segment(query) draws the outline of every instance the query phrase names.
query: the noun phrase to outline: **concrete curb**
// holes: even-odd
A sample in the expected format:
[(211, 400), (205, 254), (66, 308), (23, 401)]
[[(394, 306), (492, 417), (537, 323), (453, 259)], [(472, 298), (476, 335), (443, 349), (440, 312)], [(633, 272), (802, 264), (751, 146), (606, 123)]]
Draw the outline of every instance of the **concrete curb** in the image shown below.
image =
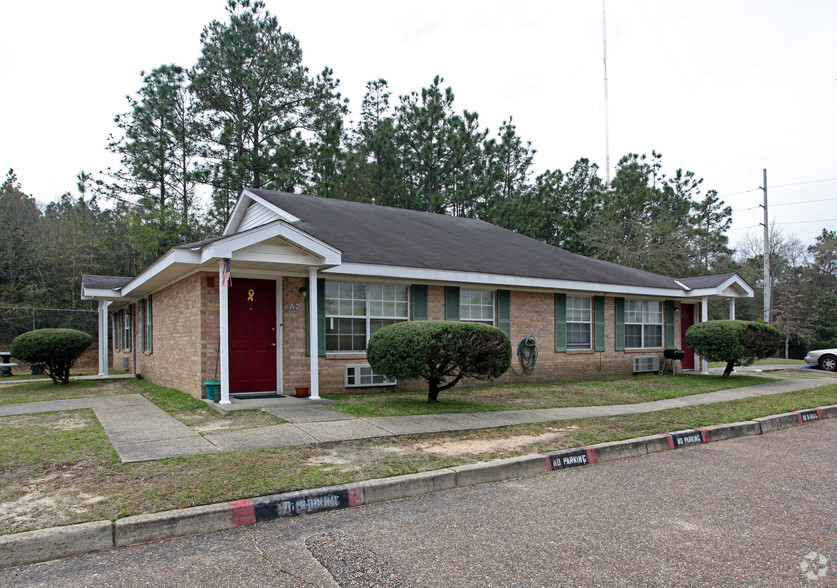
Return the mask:
[(276, 519), (402, 499), (473, 485), (533, 476), (550, 471), (583, 466), (629, 457), (635, 457), (666, 450), (746, 436), (763, 434), (823, 419), (837, 418), (837, 404), (818, 408), (762, 417), (749, 421), (711, 426), (569, 449), (543, 454), (535, 454), (362, 482), (286, 493), (129, 517), (114, 522), (100, 521), (0, 536), (0, 568), (36, 563), (102, 550), (224, 530)]
[(11, 535), (0, 536), (0, 568), (52, 560), (94, 551), (109, 549), (113, 547), (113, 528), (110, 520), (100, 521), (38, 530)]

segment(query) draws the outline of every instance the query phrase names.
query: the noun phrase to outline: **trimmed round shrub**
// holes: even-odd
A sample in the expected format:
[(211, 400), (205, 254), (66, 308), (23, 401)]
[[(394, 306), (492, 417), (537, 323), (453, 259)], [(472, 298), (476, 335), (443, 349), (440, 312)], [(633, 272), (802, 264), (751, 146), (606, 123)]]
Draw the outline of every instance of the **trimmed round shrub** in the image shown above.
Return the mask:
[(413, 321), (395, 323), (379, 330), (371, 337), (367, 347), (367, 360), (374, 371), (390, 378), (421, 379), (428, 381), (428, 403), (437, 401), (439, 392), (455, 386), (462, 378), (488, 379), (498, 377), (507, 371), (511, 364), (511, 345), (508, 337), (501, 329), (480, 323), (441, 321)]
[(759, 359), (772, 356), (778, 351), (782, 338), (780, 331), (769, 325), (753, 321), (729, 320), (720, 320), (693, 324), (686, 332), (686, 343), (688, 347), (709, 361), (723, 362), (727, 364), (722, 377), (728, 377), (736, 365), (748, 365)]
[(11, 356), (30, 363), (43, 363), (47, 373), (54, 383), (68, 384), (69, 374), (71, 368), (84, 351), (88, 349), (92, 343), (92, 339), (89, 334), (71, 329), (48, 328), (36, 330), (21, 334), (14, 339), (10, 349)]

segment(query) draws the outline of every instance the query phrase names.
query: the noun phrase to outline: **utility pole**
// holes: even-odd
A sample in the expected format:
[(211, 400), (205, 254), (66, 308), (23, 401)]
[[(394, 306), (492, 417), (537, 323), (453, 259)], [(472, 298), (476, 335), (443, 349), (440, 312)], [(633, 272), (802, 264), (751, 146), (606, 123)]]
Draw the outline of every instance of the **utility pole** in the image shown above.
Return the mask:
[(763, 190), (764, 204), (760, 206), (764, 209), (764, 222), (762, 223), (764, 230), (764, 276), (763, 280), (764, 288), (764, 300), (763, 305), (764, 321), (767, 325), (771, 322), (772, 306), (772, 280), (770, 262), (769, 225), (768, 216), (767, 174), (767, 173), (766, 167), (763, 171), (763, 186), (759, 187)]
[(609, 119), (608, 90), (607, 67), (607, 38), (606, 9), (605, 0), (602, 0), (602, 20), (603, 42), (603, 63), (604, 91), (605, 131), (605, 151), (606, 185), (608, 188), (610, 185), (610, 171), (609, 148)]

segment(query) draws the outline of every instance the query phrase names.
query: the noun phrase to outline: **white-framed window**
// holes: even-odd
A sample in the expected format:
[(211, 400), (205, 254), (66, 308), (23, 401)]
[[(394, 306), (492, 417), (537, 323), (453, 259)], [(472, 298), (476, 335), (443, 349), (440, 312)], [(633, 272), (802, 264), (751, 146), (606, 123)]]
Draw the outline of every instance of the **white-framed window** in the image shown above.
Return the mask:
[(139, 330), (141, 338), (141, 351), (150, 354), (153, 350), (153, 324), (152, 297), (150, 294), (147, 298), (140, 301), (140, 325)]
[(625, 304), (625, 348), (663, 348), (663, 318), (662, 303), (659, 301), (626, 299)]
[(382, 327), (409, 319), (408, 287), (402, 285), (380, 284), (371, 284), (325, 281), (326, 352), (365, 352), (369, 337)]
[(481, 322), (492, 325), (494, 324), (494, 291), (460, 289), (460, 294), (459, 315), (461, 321)]
[(592, 322), (591, 301), (590, 297), (572, 296), (566, 296), (566, 325), (567, 349), (588, 350), (592, 348)]
[(122, 350), (131, 350), (132, 335), (131, 331), (132, 319), (132, 307), (128, 306), (123, 312), (123, 325), (124, 323), (123, 333)]

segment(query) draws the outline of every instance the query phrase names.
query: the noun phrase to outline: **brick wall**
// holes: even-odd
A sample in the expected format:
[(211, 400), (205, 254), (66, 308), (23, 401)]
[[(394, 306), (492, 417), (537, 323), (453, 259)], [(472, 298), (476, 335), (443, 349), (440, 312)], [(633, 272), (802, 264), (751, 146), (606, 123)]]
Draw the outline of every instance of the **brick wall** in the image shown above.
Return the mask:
[[(615, 351), (614, 297), (605, 297), (605, 352), (577, 351), (556, 352), (554, 337), (554, 293), (511, 291), (511, 325), (512, 363), (515, 370), (522, 372), (517, 356), (517, 346), (521, 340), (531, 335), (535, 337), (539, 354), (534, 371), (524, 375), (517, 375), (511, 370), (493, 383), (518, 383), (543, 382), (628, 375), (632, 374), (633, 356), (659, 355), (662, 367), (662, 349)], [(304, 352), (305, 312), (294, 314), (286, 313), (284, 355), (286, 393), (293, 393), (293, 386), (309, 385), (309, 359)], [(345, 364), (365, 364), (365, 354), (329, 354), (319, 358), (320, 393), (343, 392), (343, 373)], [(431, 285), (428, 289), (428, 312), (431, 320), (444, 320), (444, 287)], [(285, 278), (285, 299), (301, 298), (297, 291), (303, 283), (302, 279)], [(427, 385), (422, 381), (400, 381), (398, 389), (422, 389)], [(489, 385), (487, 382), (468, 380), (459, 385), (468, 386)], [(675, 329), (675, 347), (680, 347), (679, 323)], [(353, 393), (365, 390), (352, 388)]]
[[(217, 274), (205, 272), (190, 276), (153, 294), (153, 354), (139, 352), (139, 373), (149, 381), (184, 391), (196, 397), (204, 395), (202, 382), (220, 377), (219, 346), (219, 295)], [(614, 297), (605, 297), (605, 351), (554, 351), (554, 293), (511, 291), (511, 321), (512, 365), (521, 372), (516, 352), (519, 341), (531, 335), (535, 337), (539, 353), (535, 369), (527, 375), (517, 375), (511, 370), (493, 383), (527, 383), (626, 375), (631, 373), (633, 355), (659, 355), (662, 363), (662, 349), (614, 351)], [(306, 283), (303, 278), (285, 277), (281, 279), (283, 335), (282, 346), (283, 374), (283, 391), (293, 395), (295, 386), (309, 386), (310, 361), (305, 352), (305, 298), (299, 290)], [(321, 394), (343, 391), (344, 365), (366, 363), (364, 354), (356, 354), (330, 354), (318, 358)], [(428, 312), (431, 320), (444, 320), (444, 286), (428, 286)], [(122, 370), (122, 357), (129, 357), (131, 371), (135, 352), (114, 351), (113, 369)], [(401, 381), (398, 389), (422, 389), (427, 385), (422, 381)], [(137, 305), (133, 310), (135, 345), (139, 342)], [(675, 327), (675, 347), (681, 346), (678, 322)], [(465, 381), (461, 385), (487, 385), (487, 382)]]
[[(206, 274), (195, 274), (152, 294), (153, 331), (152, 353), (138, 351), (138, 372), (145, 379), (160, 385), (181, 390), (197, 397), (202, 395), (202, 366), (203, 328), (203, 308), (202, 291), (206, 282)], [(139, 344), (139, 332), (135, 330), (135, 345)], [(134, 314), (138, 316), (135, 308)]]

